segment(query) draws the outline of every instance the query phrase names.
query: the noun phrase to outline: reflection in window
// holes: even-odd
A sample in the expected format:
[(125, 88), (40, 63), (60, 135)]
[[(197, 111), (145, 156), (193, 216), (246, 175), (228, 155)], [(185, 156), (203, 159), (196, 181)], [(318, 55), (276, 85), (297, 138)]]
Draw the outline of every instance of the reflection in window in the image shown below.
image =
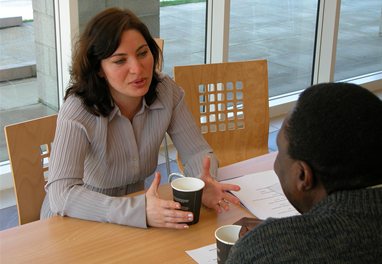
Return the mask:
[(229, 55), (229, 61), (239, 61), (255, 59), (268, 59), (269, 89), (269, 95), (270, 97), (284, 94), (305, 88), (311, 84), (317, 11), (318, 5), (318, 0), (311, 1), (301, 0), (289, 1), (271, 0), (267, 1), (257, 0), (231, 0)]
[(382, 71), (382, 1), (366, 0), (362, 1), (352, 0), (342, 0), (341, 5), (337, 47), (335, 73), (333, 78), (337, 81), (352, 78), (379, 71)]
[(164, 63), (163, 72), (173, 77), (173, 66), (186, 65), (201, 64), (205, 63), (205, 56), (206, 8), (206, 0), (189, 0), (176, 1), (166, 0), (161, 0), (160, 15), (160, 36), (164, 41)]

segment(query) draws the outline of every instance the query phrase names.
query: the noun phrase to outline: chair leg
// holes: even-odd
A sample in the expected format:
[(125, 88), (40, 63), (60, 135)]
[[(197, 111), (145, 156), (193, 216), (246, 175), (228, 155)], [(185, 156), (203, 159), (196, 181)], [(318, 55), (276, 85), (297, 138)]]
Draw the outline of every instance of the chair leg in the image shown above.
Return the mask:
[(168, 148), (167, 137), (167, 133), (166, 133), (164, 138), (165, 150), (166, 167), (167, 171), (167, 177), (169, 176), (171, 172), (170, 163)]

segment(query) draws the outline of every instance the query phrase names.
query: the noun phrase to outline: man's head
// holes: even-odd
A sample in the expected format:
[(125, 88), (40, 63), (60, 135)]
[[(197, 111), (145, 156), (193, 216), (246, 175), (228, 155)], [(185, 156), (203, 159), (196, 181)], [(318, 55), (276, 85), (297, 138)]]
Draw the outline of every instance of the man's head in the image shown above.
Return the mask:
[(357, 189), (382, 183), (382, 175), (380, 171), (382, 143), (382, 101), (372, 93), (365, 89), (353, 84), (341, 83), (323, 83), (311, 87), (305, 90), (300, 96), (296, 106), (285, 120), (278, 136), (277, 141), (279, 153), (275, 162), (275, 170), (278, 175), (285, 194), (294, 206), (301, 212), (305, 212), (328, 194), (341, 190)]

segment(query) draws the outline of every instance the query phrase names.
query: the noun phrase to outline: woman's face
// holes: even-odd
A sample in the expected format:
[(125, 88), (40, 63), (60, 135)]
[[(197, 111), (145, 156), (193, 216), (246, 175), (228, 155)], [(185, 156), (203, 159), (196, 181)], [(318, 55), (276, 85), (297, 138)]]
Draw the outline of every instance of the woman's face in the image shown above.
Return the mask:
[(132, 29), (123, 32), (120, 44), (113, 54), (109, 57), (101, 61), (101, 69), (99, 75), (106, 79), (112, 96), (114, 100), (119, 101), (123, 100), (126, 101), (141, 99), (148, 91), (152, 80), (153, 72), (154, 59), (149, 47), (141, 33), (136, 30)]

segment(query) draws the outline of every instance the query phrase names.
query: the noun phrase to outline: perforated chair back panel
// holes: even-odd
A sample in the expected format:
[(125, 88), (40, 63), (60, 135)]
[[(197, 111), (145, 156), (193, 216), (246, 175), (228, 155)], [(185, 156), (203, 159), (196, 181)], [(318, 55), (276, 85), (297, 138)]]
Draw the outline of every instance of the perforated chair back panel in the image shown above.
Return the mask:
[(202, 133), (218, 158), (220, 166), (224, 166), (253, 157), (268, 153), (269, 113), (267, 60), (263, 60), (182, 66), (174, 66), (174, 81), (185, 90), (185, 101), (191, 111), (195, 121), (200, 128)]

